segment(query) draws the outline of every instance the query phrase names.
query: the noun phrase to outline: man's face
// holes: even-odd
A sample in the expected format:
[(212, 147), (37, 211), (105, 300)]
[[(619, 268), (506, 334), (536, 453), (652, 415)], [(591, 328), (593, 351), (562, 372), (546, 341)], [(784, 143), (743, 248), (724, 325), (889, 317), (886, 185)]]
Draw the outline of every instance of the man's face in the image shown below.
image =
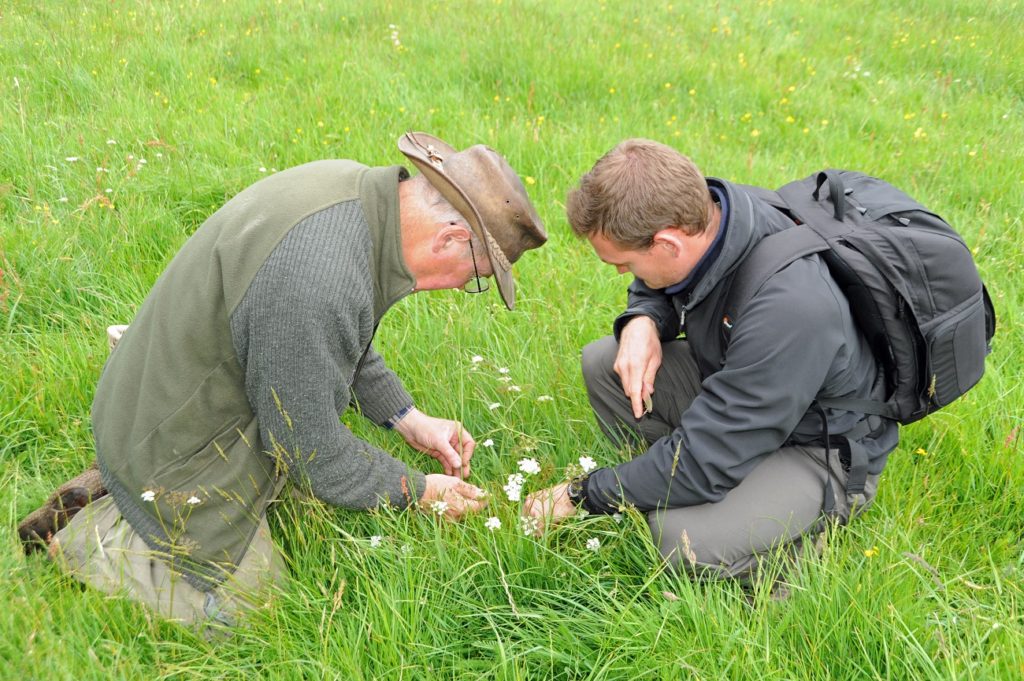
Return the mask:
[(690, 236), (674, 228), (657, 233), (653, 246), (636, 250), (621, 246), (599, 233), (588, 237), (598, 257), (605, 263), (613, 266), (621, 274), (629, 272), (639, 279), (648, 287), (654, 289), (663, 289), (681, 281), (689, 275), (707, 249), (706, 240), (701, 235)]

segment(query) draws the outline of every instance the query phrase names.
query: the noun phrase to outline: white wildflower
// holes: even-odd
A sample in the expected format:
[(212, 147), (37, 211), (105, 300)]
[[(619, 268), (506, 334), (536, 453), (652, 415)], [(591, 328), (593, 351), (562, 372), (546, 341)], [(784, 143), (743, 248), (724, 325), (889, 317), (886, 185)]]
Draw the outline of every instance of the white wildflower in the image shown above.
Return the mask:
[(498, 378), (499, 381), (508, 383), (512, 381), (511, 377), (507, 375)]
[(407, 544), (403, 544), (401, 548), (401, 552), (406, 555), (410, 555), (413, 551), (413, 547), (411, 545)]
[(502, 406), (500, 402), (495, 402), (488, 405), (488, 409), (492, 411), (497, 409), (501, 407)]
[(537, 398), (537, 402), (544, 402), (553, 401), (554, 399), (552, 396), (548, 395), (542, 395)]
[(110, 139), (109, 138), (106, 142), (107, 145), (115, 145), (117, 144), (116, 140)]
[(201, 503), (201, 498), (200, 500), (197, 496), (193, 495), (194, 496), (190, 496), (187, 500), (186, 503), (193, 506), (197, 505)]
[(69, 201), (68, 197), (64, 196), (63, 196), (59, 198), (59, 202), (62, 203), (66, 203)]
[(438, 500), (431, 503), (431, 510), (440, 516), (445, 514), (449, 506), (447, 502), (442, 500)]
[(622, 519), (622, 514), (617, 512), (613, 514), (612, 515), (612, 519), (617, 523), (621, 523)]
[(528, 475), (536, 474), (540, 472), (540, 466), (537, 460), (533, 458), (526, 458), (518, 460), (519, 469), (524, 473)]
[(508, 386), (507, 390), (511, 392), (521, 392), (521, 387), (517, 385), (511, 385), (509, 386)]
[(508, 475), (508, 483), (503, 488), (510, 502), (511, 501), (520, 501), (521, 499), (522, 487), (525, 479), (521, 473), (516, 473)]
[(485, 523), (485, 527), (491, 531), (495, 531), (501, 529), (502, 525), (500, 519), (496, 517), (490, 517)]
[(267, 171), (266, 167), (262, 166), (259, 169), (260, 174), (261, 173), (265, 173)]
[(152, 490), (145, 490), (141, 495), (142, 500), (147, 502), (151, 502), (155, 500), (155, 492)]
[(488, 438), (481, 443), (482, 446), (487, 448), (491, 448), (494, 446), (494, 442), (492, 439)]
[(501, 374), (508, 374), (510, 370), (506, 367), (502, 367), (497, 370)]
[(520, 517), (520, 528), (525, 536), (529, 536), (534, 534), (537, 532), (539, 525), (539, 519), (536, 517), (531, 516), (527, 517)]
[(381, 546), (383, 540), (382, 536), (378, 535), (374, 535), (370, 537), (369, 544), (371, 548), (377, 548)]
[(78, 161), (79, 161), (79, 157), (74, 156), (70, 156), (65, 158), (65, 161), (69, 163), (74, 163)]
[(584, 473), (588, 473), (598, 467), (594, 459), (588, 456), (580, 456), (579, 459), (579, 464), (582, 469)]
[(476, 364), (482, 362), (484, 358), (482, 356), (478, 355), (474, 355), (471, 359), (472, 363)]
[(594, 537), (587, 540), (586, 545), (586, 549), (596, 552), (600, 549), (600, 539)]

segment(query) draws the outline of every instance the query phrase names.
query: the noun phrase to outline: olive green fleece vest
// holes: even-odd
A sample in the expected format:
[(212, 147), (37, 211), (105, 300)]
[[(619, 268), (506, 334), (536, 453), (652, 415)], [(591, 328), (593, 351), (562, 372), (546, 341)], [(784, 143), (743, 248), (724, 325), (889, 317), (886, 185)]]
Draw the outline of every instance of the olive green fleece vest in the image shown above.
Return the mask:
[(371, 168), (349, 161), (318, 161), (277, 173), (242, 191), (208, 219), (182, 247), (155, 284), (102, 372), (91, 411), (99, 467), (124, 516), (154, 550), (168, 555), (194, 586), (206, 591), (227, 576), (238, 563), (272, 497), (280, 471), (262, 445), (257, 421), (246, 397), (243, 373), (232, 342), (229, 319), (259, 269), (283, 237), (304, 218), (339, 202), (358, 199), (375, 238), (387, 224), (398, 233), (397, 179), (403, 168)]

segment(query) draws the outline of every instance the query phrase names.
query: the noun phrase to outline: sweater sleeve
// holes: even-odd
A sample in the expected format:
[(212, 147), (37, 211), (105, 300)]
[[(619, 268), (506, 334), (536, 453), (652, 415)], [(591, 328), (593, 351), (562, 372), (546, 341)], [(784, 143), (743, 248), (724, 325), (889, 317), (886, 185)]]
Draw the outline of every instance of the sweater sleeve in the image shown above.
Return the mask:
[[(358, 207), (344, 203), (311, 216), (291, 230), (260, 269), (230, 319), (233, 338), (245, 375), (247, 396), (258, 419), (263, 446), (283, 464), (295, 482), (309, 485), (313, 494), (327, 503), (348, 508), (370, 508), (382, 503), (405, 506), (423, 493), (425, 477), (385, 452), (354, 436), (340, 421), (339, 415), (350, 404), (352, 381), (373, 333), (372, 298), (367, 249), (333, 225), (338, 220), (363, 220)], [(394, 378), (387, 392), (407, 396), (394, 374)]]
[(623, 504), (636, 506), (641, 511), (697, 505), (721, 500), (727, 492), (739, 484), (763, 457), (782, 446), (815, 399), (837, 357), (842, 356), (847, 330), (840, 307), (846, 300), (839, 300), (820, 263), (807, 259), (794, 263), (770, 279), (749, 304), (735, 325), (722, 369), (708, 377), (674, 431), (654, 443), (643, 455), (612, 468), (600, 469), (591, 475), (587, 489), (588, 501), (595, 511), (612, 512)]
[(385, 363), (383, 359), (371, 345), (362, 359), (353, 381), (352, 388), (353, 397), (363, 415), (378, 425), (383, 425), (390, 419), (413, 404), (413, 400), (402, 384), (399, 378)]

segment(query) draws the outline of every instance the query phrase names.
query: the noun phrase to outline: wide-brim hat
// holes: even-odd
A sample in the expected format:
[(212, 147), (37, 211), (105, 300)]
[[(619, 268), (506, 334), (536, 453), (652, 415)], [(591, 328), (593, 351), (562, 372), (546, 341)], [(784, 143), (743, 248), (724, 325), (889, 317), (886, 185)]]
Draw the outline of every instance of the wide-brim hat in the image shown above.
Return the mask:
[(484, 244), (498, 290), (508, 309), (514, 309), (515, 287), (510, 267), (525, 251), (542, 245), (548, 240), (543, 225), (518, 175), (501, 155), (485, 145), (478, 145), (459, 151), (437, 137), (421, 132), (408, 132), (398, 139), (399, 150), (412, 161), (424, 176), (465, 219)]

